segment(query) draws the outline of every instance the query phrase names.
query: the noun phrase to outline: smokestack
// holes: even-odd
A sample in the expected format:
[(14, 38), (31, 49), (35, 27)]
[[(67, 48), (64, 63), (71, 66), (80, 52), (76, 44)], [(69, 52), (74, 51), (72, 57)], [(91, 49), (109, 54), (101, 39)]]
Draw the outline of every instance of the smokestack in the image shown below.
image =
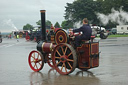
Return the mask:
[(40, 10), (41, 14), (41, 22), (42, 34), (42, 40), (45, 41), (46, 41), (46, 34), (45, 21), (45, 10)]

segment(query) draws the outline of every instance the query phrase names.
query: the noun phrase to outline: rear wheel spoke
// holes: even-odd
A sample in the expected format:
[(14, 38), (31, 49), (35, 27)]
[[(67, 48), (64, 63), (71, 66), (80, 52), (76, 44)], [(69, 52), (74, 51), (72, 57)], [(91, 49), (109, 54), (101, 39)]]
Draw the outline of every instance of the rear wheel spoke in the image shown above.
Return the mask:
[(72, 67), (70, 63), (68, 62), (67, 62), (71, 69), (72, 69)]
[(69, 61), (74, 62), (74, 60), (68, 59), (66, 60)]
[(72, 53), (71, 51), (70, 55), (69, 53), (67, 57), (69, 57)]
[(61, 45), (61, 47), (63, 54), (64, 55), (65, 55), (63, 47)]
[(66, 73), (67, 73), (67, 69), (65, 63), (64, 64), (64, 65)]
[(65, 49), (64, 55), (65, 55), (67, 51), (67, 46)]
[(58, 51), (57, 49), (57, 53), (59, 54), (60, 57), (61, 55)]
[(60, 59), (60, 57), (55, 57), (56, 59)]
[(61, 72), (63, 70), (64, 64), (64, 62), (61, 68)]
[(60, 61), (55, 65), (58, 66), (58, 64), (62, 61)]

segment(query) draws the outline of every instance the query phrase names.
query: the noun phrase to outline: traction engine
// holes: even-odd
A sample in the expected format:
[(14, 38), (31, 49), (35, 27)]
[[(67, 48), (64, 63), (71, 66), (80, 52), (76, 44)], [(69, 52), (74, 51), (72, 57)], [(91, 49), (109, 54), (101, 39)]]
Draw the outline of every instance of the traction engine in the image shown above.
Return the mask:
[(99, 66), (99, 42), (95, 42), (92, 40), (96, 37), (93, 36), (92, 35), (90, 40), (83, 40), (81, 43), (80, 47), (77, 47), (77, 49), (74, 45), (74, 36), (76, 36), (76, 34), (75, 34), (72, 36), (70, 36), (70, 33), (69, 33), (63, 29), (58, 29), (55, 31), (51, 30), (55, 33), (51, 33), (50, 38), (50, 40), (47, 39), (46, 31), (45, 26), (45, 10), (41, 10), (41, 16), (42, 34), (42, 41), (40, 41), (37, 45), (37, 51), (35, 50), (30, 52), (28, 59), (29, 65), (32, 70), (38, 72), (36, 71), (40, 71), (43, 68), (44, 64), (44, 63), (48, 63), (49, 66), (53, 68), (59, 73), (65, 75), (69, 74), (75, 70), (75, 68), (79, 68), (81, 70), (85, 71), (91, 68), (94, 68)]
[(2, 43), (2, 35), (0, 31), (0, 43)]

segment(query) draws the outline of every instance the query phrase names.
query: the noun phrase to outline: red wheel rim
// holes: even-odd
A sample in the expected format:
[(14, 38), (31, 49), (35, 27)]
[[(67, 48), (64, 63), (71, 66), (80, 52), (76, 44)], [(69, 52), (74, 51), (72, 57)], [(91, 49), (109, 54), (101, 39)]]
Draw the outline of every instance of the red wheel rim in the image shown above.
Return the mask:
[(29, 55), (28, 61), (29, 63), (30, 68), (34, 71), (36, 72), (41, 70), (43, 68), (44, 64), (44, 60), (42, 54), (38, 51), (31, 51)]
[(54, 65), (57, 72), (61, 74), (66, 75), (74, 71), (76, 67), (76, 65), (77, 59), (75, 50), (73, 49), (74, 48), (67, 44), (60, 44), (57, 46), (56, 47), (53, 52), (52, 58), (53, 62), (53, 66)]
[(49, 66), (53, 68), (54, 66), (52, 62), (51, 55), (52, 54), (47, 54), (47, 57), (48, 61), (47, 62)]

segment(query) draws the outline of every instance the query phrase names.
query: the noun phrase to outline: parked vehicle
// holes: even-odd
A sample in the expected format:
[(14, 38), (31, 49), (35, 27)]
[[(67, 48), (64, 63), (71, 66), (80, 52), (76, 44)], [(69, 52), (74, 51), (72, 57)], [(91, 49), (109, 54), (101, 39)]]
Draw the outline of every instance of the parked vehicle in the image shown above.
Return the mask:
[(111, 32), (113, 33), (111, 34), (117, 34), (117, 29), (116, 28), (112, 28)]
[(128, 34), (128, 25), (119, 25), (115, 28), (117, 28), (117, 33), (120, 34)]
[(0, 31), (0, 43), (2, 43), (2, 36)]
[(112, 35), (115, 34), (113, 35), (117, 34), (117, 29), (115, 28), (111, 28), (113, 29), (107, 29), (108, 33), (108, 35)]
[(92, 30), (92, 35), (98, 36), (98, 34), (101, 39), (106, 39), (108, 37), (108, 33), (105, 28), (104, 28), (100, 26), (91, 26)]

